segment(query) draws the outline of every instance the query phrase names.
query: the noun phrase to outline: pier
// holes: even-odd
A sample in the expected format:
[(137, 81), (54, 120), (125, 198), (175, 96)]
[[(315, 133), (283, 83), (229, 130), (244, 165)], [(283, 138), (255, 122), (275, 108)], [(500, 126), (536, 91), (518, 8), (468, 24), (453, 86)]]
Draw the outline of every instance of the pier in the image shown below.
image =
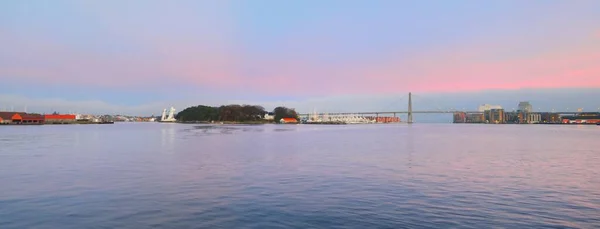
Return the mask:
[(99, 119), (92, 120), (88, 119), (78, 119), (76, 115), (66, 114), (68, 115), (51, 114), (47, 114), (43, 115), (23, 112), (0, 112), (0, 125), (52, 125), (75, 124), (110, 124), (115, 123), (111, 120)]

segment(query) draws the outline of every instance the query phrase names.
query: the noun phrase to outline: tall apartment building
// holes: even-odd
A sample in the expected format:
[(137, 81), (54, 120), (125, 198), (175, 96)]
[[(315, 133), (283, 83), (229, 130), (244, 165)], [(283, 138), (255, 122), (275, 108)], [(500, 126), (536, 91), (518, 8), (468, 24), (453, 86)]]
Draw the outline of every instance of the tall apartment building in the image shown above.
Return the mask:
[(485, 119), (486, 117), (486, 122), (491, 123), (504, 123), (504, 110), (502, 109), (489, 109), (491, 110), (484, 111)]
[(525, 102), (519, 102), (518, 107), (518, 111), (525, 112), (532, 112), (533, 110), (532, 105), (527, 101), (523, 101)]

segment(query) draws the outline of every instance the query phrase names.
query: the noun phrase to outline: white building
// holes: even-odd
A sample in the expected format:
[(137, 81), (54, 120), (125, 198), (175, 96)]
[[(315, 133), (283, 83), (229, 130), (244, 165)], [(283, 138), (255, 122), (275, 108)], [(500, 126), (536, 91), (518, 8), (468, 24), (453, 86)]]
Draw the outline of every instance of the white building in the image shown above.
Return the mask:
[(529, 113), (528, 116), (529, 116), (528, 121), (529, 119), (529, 123), (540, 123), (541, 121), (541, 114), (537, 113)]
[(498, 105), (483, 104), (479, 106), (478, 111), (481, 112), (487, 111), (493, 109), (502, 109), (502, 106)]
[(526, 112), (531, 112), (533, 111), (532, 106), (529, 102), (525, 101), (526, 102), (519, 102), (518, 109), (519, 111)]
[(267, 120), (273, 120), (274, 118), (274, 114), (272, 113), (267, 113), (264, 115), (264, 119)]

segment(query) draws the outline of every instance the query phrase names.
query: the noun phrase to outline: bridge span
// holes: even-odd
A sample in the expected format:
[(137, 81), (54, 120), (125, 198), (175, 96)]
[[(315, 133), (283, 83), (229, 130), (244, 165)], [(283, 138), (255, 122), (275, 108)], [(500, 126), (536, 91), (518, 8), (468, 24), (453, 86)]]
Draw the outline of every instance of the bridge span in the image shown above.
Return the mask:
[[(402, 114), (407, 114), (411, 112), (407, 111), (373, 111), (371, 112), (343, 112), (321, 113), (317, 113), (317, 115), (325, 115), (323, 114), (332, 115), (388, 115), (393, 114), (391, 115)], [(478, 111), (474, 111), (452, 110), (444, 110), (442, 111), (412, 111), (413, 114), (448, 114), (460, 112), (465, 113), (483, 113), (485, 112)], [(572, 115), (577, 114), (582, 112), (558, 112), (554, 111), (552, 112), (547, 112), (550, 113), (555, 113), (559, 114)], [(313, 115), (313, 114), (302, 113), (298, 115), (300, 116), (304, 116)]]
[[(448, 110), (430, 110), (416, 111), (412, 110), (412, 95), (409, 91), (408, 98), (408, 111), (380, 111), (358, 112), (337, 112), (325, 113), (309, 114), (307, 113), (299, 114), (299, 116), (304, 117), (308, 117), (312, 115), (317, 115), (321, 116), (325, 115), (332, 116), (370, 116), (389, 115), (393, 115), (394, 118), (398, 114), (409, 114), (406, 121), (409, 123), (413, 123), (413, 114), (451, 114), (460, 112), (463, 113), (485, 113), (480, 111), (470, 111), (454, 109)], [(582, 112), (566, 111), (553, 111), (547, 113), (552, 113), (564, 115), (574, 115)]]
[[(400, 114), (407, 114), (411, 112), (409, 111), (373, 111), (371, 112), (337, 112), (327, 113), (327, 115), (388, 115), (393, 114), (391, 115)], [(459, 112), (474, 113), (482, 113), (484, 112), (474, 111), (469, 111), (449, 110), (445, 110), (443, 111), (412, 111), (413, 114), (419, 113), (426, 114), (443, 114)], [(299, 114), (299, 116), (305, 116), (310, 115), (312, 114)], [(318, 113), (318, 115), (322, 115), (326, 113)]]

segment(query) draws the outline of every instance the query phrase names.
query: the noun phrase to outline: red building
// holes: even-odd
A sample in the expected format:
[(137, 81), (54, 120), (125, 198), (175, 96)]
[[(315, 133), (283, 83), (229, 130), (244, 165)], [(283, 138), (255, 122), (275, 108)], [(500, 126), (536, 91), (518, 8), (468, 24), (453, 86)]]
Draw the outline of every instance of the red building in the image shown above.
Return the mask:
[(9, 124), (12, 120), (11, 121), (11, 117), (10, 115), (6, 115), (6, 116), (2, 114), (4, 112), (0, 112), (0, 124)]
[(0, 112), (0, 123), (7, 124), (44, 124), (44, 117), (40, 115), (34, 114), (29, 114), (22, 112)]
[(297, 119), (293, 118), (283, 118), (279, 121), (282, 123), (298, 123)]
[(57, 119), (72, 120), (76, 119), (76, 115), (71, 115), (67, 114), (65, 115), (55, 114), (57, 115), (51, 114), (47, 114), (43, 116), (46, 118), (44, 119)]
[(76, 115), (64, 114), (63, 115), (57, 114), (47, 114), (45, 115), (44, 116), (45, 122), (49, 124), (64, 124), (75, 123), (76, 121)]

